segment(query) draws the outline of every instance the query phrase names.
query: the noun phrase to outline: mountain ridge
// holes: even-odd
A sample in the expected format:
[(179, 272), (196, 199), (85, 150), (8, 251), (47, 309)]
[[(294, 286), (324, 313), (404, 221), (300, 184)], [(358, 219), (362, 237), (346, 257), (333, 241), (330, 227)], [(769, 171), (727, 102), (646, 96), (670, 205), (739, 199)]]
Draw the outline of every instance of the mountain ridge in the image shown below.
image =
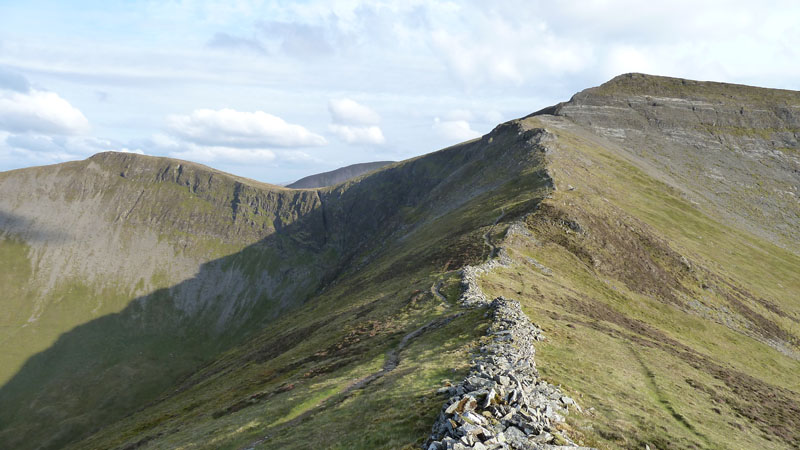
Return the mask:
[[(335, 443), (348, 448), (394, 448), (424, 443), (445, 400), (439, 392), (470, 378), (470, 362), (492, 326), (482, 307), (464, 310), (459, 304), (468, 267), (489, 260), (493, 270), (479, 273), (470, 281), (490, 298), (514, 299), (548, 339), (535, 345), (542, 379), (558, 386), (586, 412), (570, 407), (566, 421), (537, 436), (551, 444), (569, 441), (595, 447), (715, 448), (736, 444), (774, 449), (800, 444), (800, 386), (792, 375), (800, 369), (799, 258), (791, 225), (798, 223), (790, 193), (798, 183), (795, 157), (774, 144), (797, 150), (796, 114), (778, 114), (798, 93), (768, 95), (778, 107), (758, 112), (761, 94), (742, 87), (739, 101), (720, 95), (715, 84), (704, 103), (718, 105), (717, 123), (677, 93), (648, 100), (639, 90), (706, 89), (694, 82), (633, 74), (543, 111), (499, 125), (482, 138), (385, 167), (328, 188), (298, 190), (239, 182), (235, 177), (177, 161), (108, 153), (103, 172), (85, 168), (91, 161), (0, 175), (0, 245), (4, 310), (16, 311), (4, 325), (4, 349), (24, 342), (15, 358), (27, 361), (0, 390), (0, 421), (0, 443), (7, 446), (96, 448), (257, 447), (300, 448)], [(73, 271), (105, 273), (100, 284), (36, 289)], [(52, 341), (31, 339), (30, 328), (65, 330)], [(157, 258), (129, 268), (142, 248)], [(125, 279), (126, 267), (133, 273), (151, 271), (150, 280)], [(105, 354), (102, 342), (134, 343), (130, 352), (122, 344)], [(63, 245), (49, 230), (71, 231)], [(83, 241), (108, 242), (105, 248), (81, 247)], [(36, 303), (43, 314), (25, 326)], [(731, 208), (734, 204), (759, 201), (752, 208)], [(746, 189), (760, 182), (765, 187), (754, 195)], [(104, 265), (103, 251), (117, 258)], [(53, 321), (67, 312), (72, 322)], [(75, 368), (70, 357), (90, 368)]]

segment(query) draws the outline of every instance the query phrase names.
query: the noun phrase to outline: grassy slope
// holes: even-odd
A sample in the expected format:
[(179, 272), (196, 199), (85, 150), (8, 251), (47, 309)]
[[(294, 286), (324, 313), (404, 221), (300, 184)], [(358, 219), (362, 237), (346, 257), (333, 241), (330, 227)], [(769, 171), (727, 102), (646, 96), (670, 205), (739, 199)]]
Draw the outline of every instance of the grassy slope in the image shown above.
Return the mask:
[[(622, 157), (622, 153), (566, 121), (545, 117), (528, 119), (528, 127), (545, 127), (557, 136), (549, 167), (559, 190), (527, 221), (536, 240), (515, 239), (507, 244), (520, 264), (486, 277), (483, 287), (492, 294), (519, 298), (532, 318), (544, 328), (549, 340), (538, 348), (538, 364), (545, 377), (573, 392), (590, 415), (573, 417), (572, 423), (585, 442), (602, 448), (640, 448), (646, 443), (656, 448), (785, 448), (800, 445), (800, 363), (797, 356), (800, 331), (800, 257), (725, 224), (693, 206), (674, 189), (650, 177)], [(525, 259), (533, 258), (553, 271), (548, 275)]]

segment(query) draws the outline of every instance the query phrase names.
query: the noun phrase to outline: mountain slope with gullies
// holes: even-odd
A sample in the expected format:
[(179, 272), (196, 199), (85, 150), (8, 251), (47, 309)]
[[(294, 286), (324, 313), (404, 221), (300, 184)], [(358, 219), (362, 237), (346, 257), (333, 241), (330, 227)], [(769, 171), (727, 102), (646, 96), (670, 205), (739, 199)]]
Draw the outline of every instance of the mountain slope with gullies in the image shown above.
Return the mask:
[(100, 154), (86, 161), (0, 174), (3, 285), (3, 352), (6, 381), (0, 390), (0, 446), (19, 448), (415, 448), (545, 448), (549, 445), (582, 445), (601, 448), (793, 448), (800, 443), (800, 259), (797, 235), (798, 93), (631, 74), (575, 95), (570, 101), (500, 126), (482, 138), (389, 166), (328, 189), (294, 190), (256, 183), (186, 162), (121, 154)]
[(717, 215), (796, 253), (800, 250), (800, 189), (798, 183), (800, 167), (800, 92), (627, 73), (600, 86), (582, 91), (570, 100), (539, 112), (565, 118), (616, 144), (651, 176), (680, 188), (689, 201), (711, 210)]

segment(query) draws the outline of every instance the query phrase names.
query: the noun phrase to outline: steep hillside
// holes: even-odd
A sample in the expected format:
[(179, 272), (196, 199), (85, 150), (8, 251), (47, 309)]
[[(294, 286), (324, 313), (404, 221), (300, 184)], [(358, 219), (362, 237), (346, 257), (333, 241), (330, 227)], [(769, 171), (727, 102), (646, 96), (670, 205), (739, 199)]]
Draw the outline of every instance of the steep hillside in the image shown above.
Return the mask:
[(0, 390), (0, 447), (27, 448), (417, 448), (538, 448), (575, 443), (600, 448), (795, 448), (800, 445), (800, 248), (798, 237), (798, 93), (630, 74), (575, 95), (572, 100), (500, 126), (482, 138), (380, 169), (329, 188), (296, 190), (258, 184), (185, 162), (120, 154), (102, 154), (80, 162), (0, 174), (3, 280), (3, 342), (7, 380)]
[(689, 202), (698, 203), (719, 216), (796, 252), (800, 251), (800, 193), (798, 183), (800, 169), (800, 92), (759, 88), (732, 84), (696, 81), (639, 74), (627, 74), (615, 78), (607, 83), (578, 93), (571, 100), (539, 112), (566, 118), (619, 145), (621, 149), (650, 175), (681, 189)]
[(373, 171), (392, 163), (394, 161), (379, 161), (373, 162), (355, 164), (339, 168), (332, 171), (325, 172), (308, 176), (287, 185), (288, 188), (301, 189), (318, 188), (332, 186)]

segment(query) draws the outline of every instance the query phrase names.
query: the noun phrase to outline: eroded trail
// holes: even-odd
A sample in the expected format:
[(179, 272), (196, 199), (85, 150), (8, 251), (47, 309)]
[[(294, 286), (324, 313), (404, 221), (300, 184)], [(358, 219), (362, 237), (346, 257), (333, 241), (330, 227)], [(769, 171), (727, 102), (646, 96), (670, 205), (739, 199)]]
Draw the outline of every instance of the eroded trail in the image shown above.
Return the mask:
[(443, 295), (440, 290), (443, 283), (443, 280), (440, 279), (431, 285), (430, 291), (433, 296), (446, 305), (447, 303), (446, 296)]
[(380, 371), (358, 380), (346, 388), (340, 395), (347, 396), (353, 391), (364, 387), (395, 369), (400, 364), (400, 353), (416, 338), (427, 332), (441, 327), (445, 325), (463, 314), (463, 311), (449, 316), (431, 321), (419, 328), (405, 335), (397, 346), (387, 352), (384, 364)]
[(499, 216), (495, 220), (492, 224), (488, 231), (483, 235), (484, 243), (490, 248), (489, 259), (494, 258), (498, 251), (498, 247), (494, 244), (492, 239), (491, 234), (496, 226), (499, 222), (504, 216), (505, 212), (504, 208), (501, 208), (501, 212)]

